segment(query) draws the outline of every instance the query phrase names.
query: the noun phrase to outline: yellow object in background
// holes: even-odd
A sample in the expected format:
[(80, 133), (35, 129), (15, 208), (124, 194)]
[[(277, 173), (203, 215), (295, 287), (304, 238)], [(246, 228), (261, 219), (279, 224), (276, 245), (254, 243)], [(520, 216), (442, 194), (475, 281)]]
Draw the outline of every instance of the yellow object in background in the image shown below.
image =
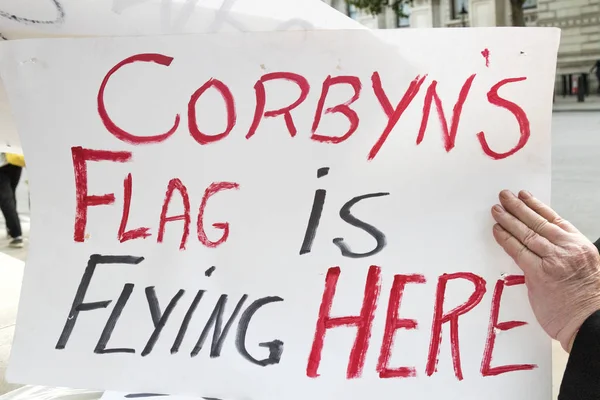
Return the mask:
[(17, 166), (21, 167), (25, 167), (25, 160), (23, 155), (10, 153), (5, 153), (7, 163)]

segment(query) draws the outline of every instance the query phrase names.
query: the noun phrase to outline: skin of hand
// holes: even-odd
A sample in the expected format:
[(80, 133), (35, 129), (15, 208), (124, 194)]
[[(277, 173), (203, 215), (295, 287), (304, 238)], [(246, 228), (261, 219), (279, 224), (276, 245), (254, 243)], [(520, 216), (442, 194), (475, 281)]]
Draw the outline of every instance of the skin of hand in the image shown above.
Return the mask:
[(505, 189), (499, 196), (500, 203), (492, 207), (492, 215), (496, 223), (493, 228), (494, 238), (524, 273), (530, 303), (537, 320), (548, 335), (559, 341), (566, 351), (570, 352), (577, 331), (589, 316), (600, 309), (600, 255), (594, 245), (570, 223), (562, 218), (551, 208), (532, 196), (529, 192), (521, 191), (517, 196)]

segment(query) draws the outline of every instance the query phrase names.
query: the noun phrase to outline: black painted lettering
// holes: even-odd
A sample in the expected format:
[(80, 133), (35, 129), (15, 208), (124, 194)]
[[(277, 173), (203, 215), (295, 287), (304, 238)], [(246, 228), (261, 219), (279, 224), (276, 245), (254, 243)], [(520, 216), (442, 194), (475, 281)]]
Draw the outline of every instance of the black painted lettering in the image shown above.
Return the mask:
[(389, 193), (372, 193), (356, 197), (347, 202), (340, 210), (339, 215), (344, 221), (353, 226), (361, 229), (373, 237), (376, 241), (376, 247), (371, 251), (364, 253), (356, 253), (351, 250), (349, 246), (345, 243), (343, 238), (337, 238), (333, 239), (333, 243), (340, 249), (342, 255), (349, 258), (363, 258), (375, 255), (381, 251), (386, 245), (386, 238), (383, 233), (373, 226), (354, 217), (351, 212), (351, 208), (358, 203), (363, 200), (370, 198), (380, 197), (389, 195)]
[(246, 294), (241, 297), (234, 310), (224, 327), (222, 327), (222, 322), (224, 310), (227, 302), (228, 296), (224, 294), (220, 296), (220, 297), (214, 308), (212, 313), (203, 330), (197, 342), (190, 355), (194, 357), (199, 353), (202, 348), (210, 329), (214, 326), (210, 357), (215, 358), (219, 357), (221, 352), (222, 347), (233, 322), (237, 316), (248, 296)]
[(100, 354), (125, 353), (135, 353), (135, 350), (131, 348), (121, 348), (105, 349), (111, 337), (115, 327), (126, 304), (133, 290), (135, 285), (130, 283), (125, 284), (121, 293), (108, 319), (95, 348), (93, 353)]
[(54, 6), (56, 10), (57, 15), (54, 20), (41, 20), (19, 16), (3, 10), (0, 10), (0, 17), (1, 17), (20, 23), (28, 25), (30, 24), (39, 25), (47, 25), (62, 24), (65, 19), (65, 12), (63, 7), (61, 3), (57, 0), (49, 0)]
[(155, 328), (153, 332), (141, 354), (143, 356), (150, 354), (171, 314), (178, 302), (185, 292), (182, 288), (181, 288), (171, 300), (162, 315), (160, 309), (158, 300), (155, 292), (154, 287), (146, 287), (146, 293), (151, 314)]
[[(320, 221), (326, 197), (326, 190), (322, 189), (315, 190), (315, 193), (312, 208), (307, 227), (305, 232), (305, 236), (299, 253), (301, 255), (306, 254), (311, 252), (312, 247)], [(323, 167), (318, 169), (317, 174), (317, 178), (320, 178), (329, 174), (329, 167)]]
[(259, 346), (268, 348), (269, 354), (267, 358), (260, 360), (258, 360), (249, 354), (246, 345), (246, 337), (248, 328), (252, 318), (256, 312), (262, 307), (271, 303), (284, 301), (279, 297), (266, 297), (254, 301), (243, 313), (239, 320), (236, 338), (236, 346), (239, 352), (247, 361), (260, 366), (267, 366), (279, 363), (283, 352), (283, 342), (279, 340), (274, 340), (267, 342), (259, 343)]
[(171, 354), (174, 354), (178, 352), (187, 331), (190, 322), (197, 307), (203, 296), (205, 292), (204, 290), (199, 290), (196, 295), (189, 308), (185, 315), (173, 345), (171, 349)]
[(145, 292), (146, 296), (149, 307), (149, 309), (153, 323), (153, 325), (156, 329), (160, 320), (161, 316), (160, 306), (156, 295), (154, 287), (146, 287)]
[(84, 298), (89, 286), (97, 265), (102, 264), (124, 264), (137, 265), (145, 259), (142, 257), (126, 256), (116, 256), (95, 254), (90, 256), (88, 263), (81, 280), (78, 288), (63, 330), (55, 347), (57, 349), (64, 349), (69, 339), (81, 311), (89, 311), (107, 307), (113, 300), (108, 300), (90, 303), (83, 303)]

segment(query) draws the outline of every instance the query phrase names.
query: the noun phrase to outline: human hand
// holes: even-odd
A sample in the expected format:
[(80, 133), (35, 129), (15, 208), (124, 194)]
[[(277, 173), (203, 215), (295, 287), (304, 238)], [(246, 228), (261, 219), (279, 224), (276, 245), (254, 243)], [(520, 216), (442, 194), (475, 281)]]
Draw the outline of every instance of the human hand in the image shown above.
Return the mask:
[(517, 197), (512, 192), (505, 190), (499, 196), (501, 205), (495, 205), (492, 209), (492, 215), (497, 223), (493, 229), (494, 238), (524, 272), (530, 304), (539, 323), (549, 336), (559, 341), (564, 349), (569, 352), (577, 332), (586, 319), (600, 308), (600, 255), (594, 245), (572, 225), (563, 219), (552, 209), (525, 191), (521, 191)]

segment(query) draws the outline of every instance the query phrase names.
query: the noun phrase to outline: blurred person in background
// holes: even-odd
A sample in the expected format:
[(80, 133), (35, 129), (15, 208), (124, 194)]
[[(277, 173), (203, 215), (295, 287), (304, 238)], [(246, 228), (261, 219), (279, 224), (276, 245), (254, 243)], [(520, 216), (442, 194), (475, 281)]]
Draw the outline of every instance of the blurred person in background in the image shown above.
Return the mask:
[(590, 73), (594, 73), (594, 71), (598, 81), (598, 94), (600, 94), (600, 60), (597, 60), (595, 64), (590, 71)]
[(20, 155), (8, 153), (0, 153), (0, 209), (5, 218), (9, 243), (9, 247), (15, 248), (19, 248), (23, 247), (22, 230), (17, 210), (16, 193), (16, 189), (20, 180), (21, 175), (24, 164), (24, 158)]

